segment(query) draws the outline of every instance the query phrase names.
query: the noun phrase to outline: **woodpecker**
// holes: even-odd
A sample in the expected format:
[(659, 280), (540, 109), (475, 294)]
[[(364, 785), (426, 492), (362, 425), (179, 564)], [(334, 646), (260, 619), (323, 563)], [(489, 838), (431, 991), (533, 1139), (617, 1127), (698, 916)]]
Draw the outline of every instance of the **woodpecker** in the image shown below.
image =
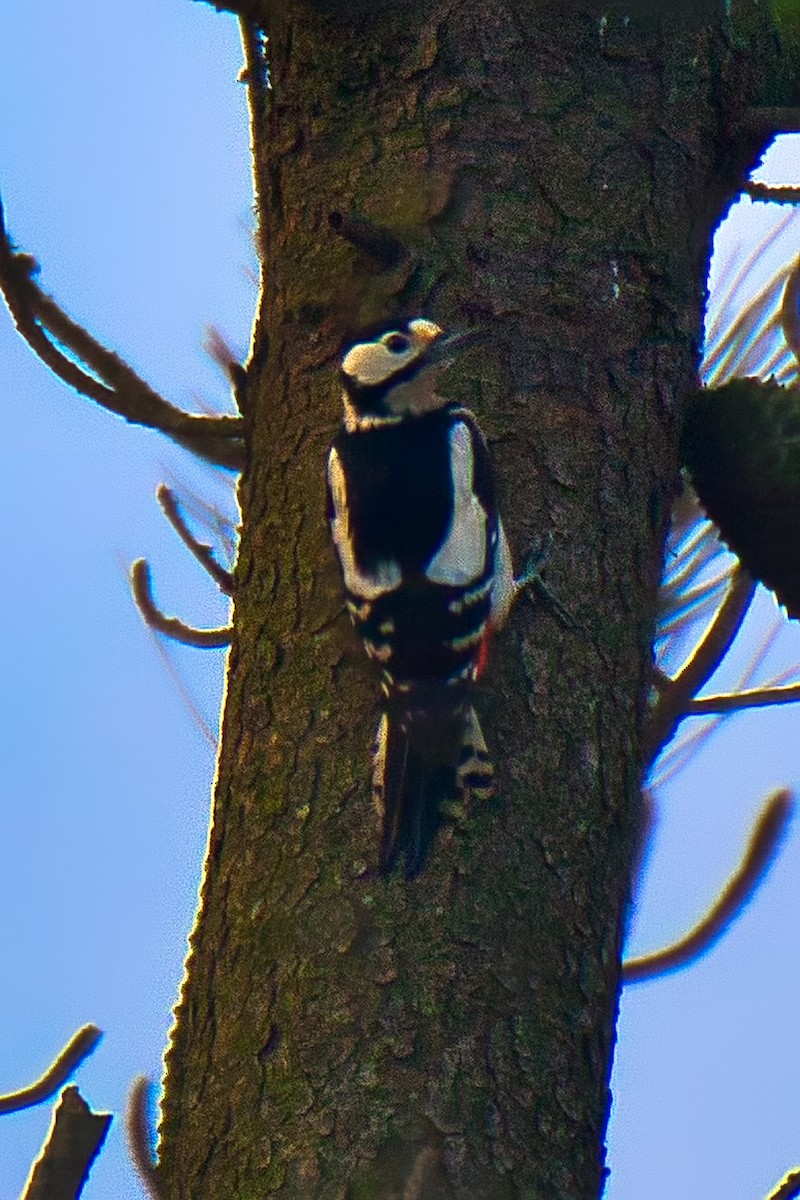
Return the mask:
[(379, 868), (386, 875), (403, 855), (407, 879), (420, 872), (437, 830), (442, 802), (468, 796), (485, 799), (493, 793), (493, 769), (472, 700), (475, 684), (485, 665), (489, 637), (503, 622), (521, 585), (528, 580), (515, 581), (507, 540), (497, 511), (492, 468), (486, 441), (471, 411), (437, 394), (438, 378), (458, 353), (476, 341), (475, 333), (446, 333), (430, 320), (418, 318), (396, 324), (373, 338), (349, 346), (341, 361), (343, 423), (331, 446), (327, 462), (328, 519), (343, 578), (347, 609), (368, 654), (380, 669), (383, 706), (374, 747), (373, 794), (384, 817)]

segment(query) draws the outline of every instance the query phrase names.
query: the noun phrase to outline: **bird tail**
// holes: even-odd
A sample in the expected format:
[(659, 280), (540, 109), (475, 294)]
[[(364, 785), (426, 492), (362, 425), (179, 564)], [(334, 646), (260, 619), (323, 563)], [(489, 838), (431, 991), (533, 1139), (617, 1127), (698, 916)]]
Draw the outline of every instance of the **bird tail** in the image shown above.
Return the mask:
[(473, 799), (482, 800), (489, 799), (494, 793), (495, 787), (493, 766), (478, 717), (473, 707), (469, 705), (466, 709), (462, 741), (456, 776), (457, 791), (461, 795), (469, 794)]
[(462, 704), (457, 707), (430, 711), (400, 711), (388, 706), (381, 717), (374, 746), (373, 795), (382, 817), (380, 874), (387, 875), (402, 855), (405, 860), (405, 876), (410, 880), (423, 868), (440, 823), (442, 804), (469, 795), (477, 799), (487, 799), (494, 791), (494, 773), (478, 718), (472, 706)]

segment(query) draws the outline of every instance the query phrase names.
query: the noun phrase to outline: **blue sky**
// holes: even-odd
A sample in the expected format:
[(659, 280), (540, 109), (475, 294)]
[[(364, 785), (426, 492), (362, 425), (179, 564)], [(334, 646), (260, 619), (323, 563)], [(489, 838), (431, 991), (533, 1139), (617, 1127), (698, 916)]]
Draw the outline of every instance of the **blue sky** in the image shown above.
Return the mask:
[[(0, 314), (0, 390), (4, 405), (0, 498), (5, 512), (0, 771), (0, 1093), (33, 1080), (80, 1025), (91, 1020), (106, 1030), (105, 1040), (76, 1077), (92, 1107), (120, 1112), (135, 1075), (157, 1077), (181, 974), (206, 837), (214, 754), (208, 737), (189, 712), (171, 671), (175, 671), (216, 734), (225, 654), (159, 647), (135, 611), (125, 574), (132, 558), (148, 556), (161, 607), (200, 626), (225, 623), (226, 605), (171, 532), (153, 497), (161, 479), (231, 510), (229, 479), (204, 467), (156, 434), (126, 426), (50, 377)], [(0, 61), (0, 187), (12, 236), (41, 261), (43, 286), (177, 405), (229, 409), (228, 385), (202, 348), (204, 326), (215, 324), (245, 356), (255, 298), (247, 118), (236, 22), (193, 0), (136, 0), (99, 9), (94, 0), (44, 1), (4, 11)], [(800, 845), (794, 827), (760, 896), (719, 947), (691, 970), (628, 990), (623, 999), (615, 1074), (608, 1200), (759, 1200), (800, 1157)], [(659, 798), (659, 822), (631, 926), (631, 952), (656, 948), (692, 925), (733, 867), (767, 789), (800, 782), (800, 708), (732, 718)], [(50, 1122), (50, 1105), (0, 1119), (0, 1196), (18, 1196)], [(84, 1193), (88, 1200), (142, 1198), (117, 1119)], [(761, 594), (738, 662), (746, 662), (766, 637), (776, 606)], [(800, 151), (787, 138), (772, 169), (780, 182), (800, 182)], [(800, 661), (800, 633), (787, 627), (773, 653), (775, 662)], [(764, 209), (747, 204), (738, 240), (758, 241)], [(799, 225), (791, 225), (777, 251), (788, 259), (797, 252)]]

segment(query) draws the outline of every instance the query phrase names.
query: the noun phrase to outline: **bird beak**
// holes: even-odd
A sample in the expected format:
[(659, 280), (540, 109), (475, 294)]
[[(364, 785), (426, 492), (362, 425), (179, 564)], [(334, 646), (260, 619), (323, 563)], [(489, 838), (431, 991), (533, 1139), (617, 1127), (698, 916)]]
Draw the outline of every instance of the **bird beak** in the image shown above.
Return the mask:
[(427, 363), (431, 365), (452, 361), (459, 354), (484, 339), (486, 331), (479, 329), (456, 331), (439, 335), (432, 343), (426, 354)]

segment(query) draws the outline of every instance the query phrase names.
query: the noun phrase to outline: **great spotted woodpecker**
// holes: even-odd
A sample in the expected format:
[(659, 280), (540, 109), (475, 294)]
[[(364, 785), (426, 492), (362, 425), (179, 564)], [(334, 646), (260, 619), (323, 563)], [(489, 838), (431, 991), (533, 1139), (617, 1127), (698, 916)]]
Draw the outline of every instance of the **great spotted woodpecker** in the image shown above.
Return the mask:
[(496, 507), (492, 468), (485, 439), (472, 413), (436, 393), (439, 374), (476, 335), (468, 333), (447, 335), (433, 322), (419, 318), (397, 324), (374, 339), (352, 345), (341, 360), (344, 418), (328, 456), (328, 513), (332, 536), (343, 575), (347, 608), (370, 658), (380, 665), (383, 707), (375, 744), (372, 790), (384, 817), (379, 869), (386, 874), (403, 854), (408, 879), (421, 870), (438, 826), (442, 801), (462, 796), (487, 797), (493, 792), (493, 769), (471, 697), (484, 666), (489, 635), (503, 623), (520, 583), (514, 580), (508, 545)]

